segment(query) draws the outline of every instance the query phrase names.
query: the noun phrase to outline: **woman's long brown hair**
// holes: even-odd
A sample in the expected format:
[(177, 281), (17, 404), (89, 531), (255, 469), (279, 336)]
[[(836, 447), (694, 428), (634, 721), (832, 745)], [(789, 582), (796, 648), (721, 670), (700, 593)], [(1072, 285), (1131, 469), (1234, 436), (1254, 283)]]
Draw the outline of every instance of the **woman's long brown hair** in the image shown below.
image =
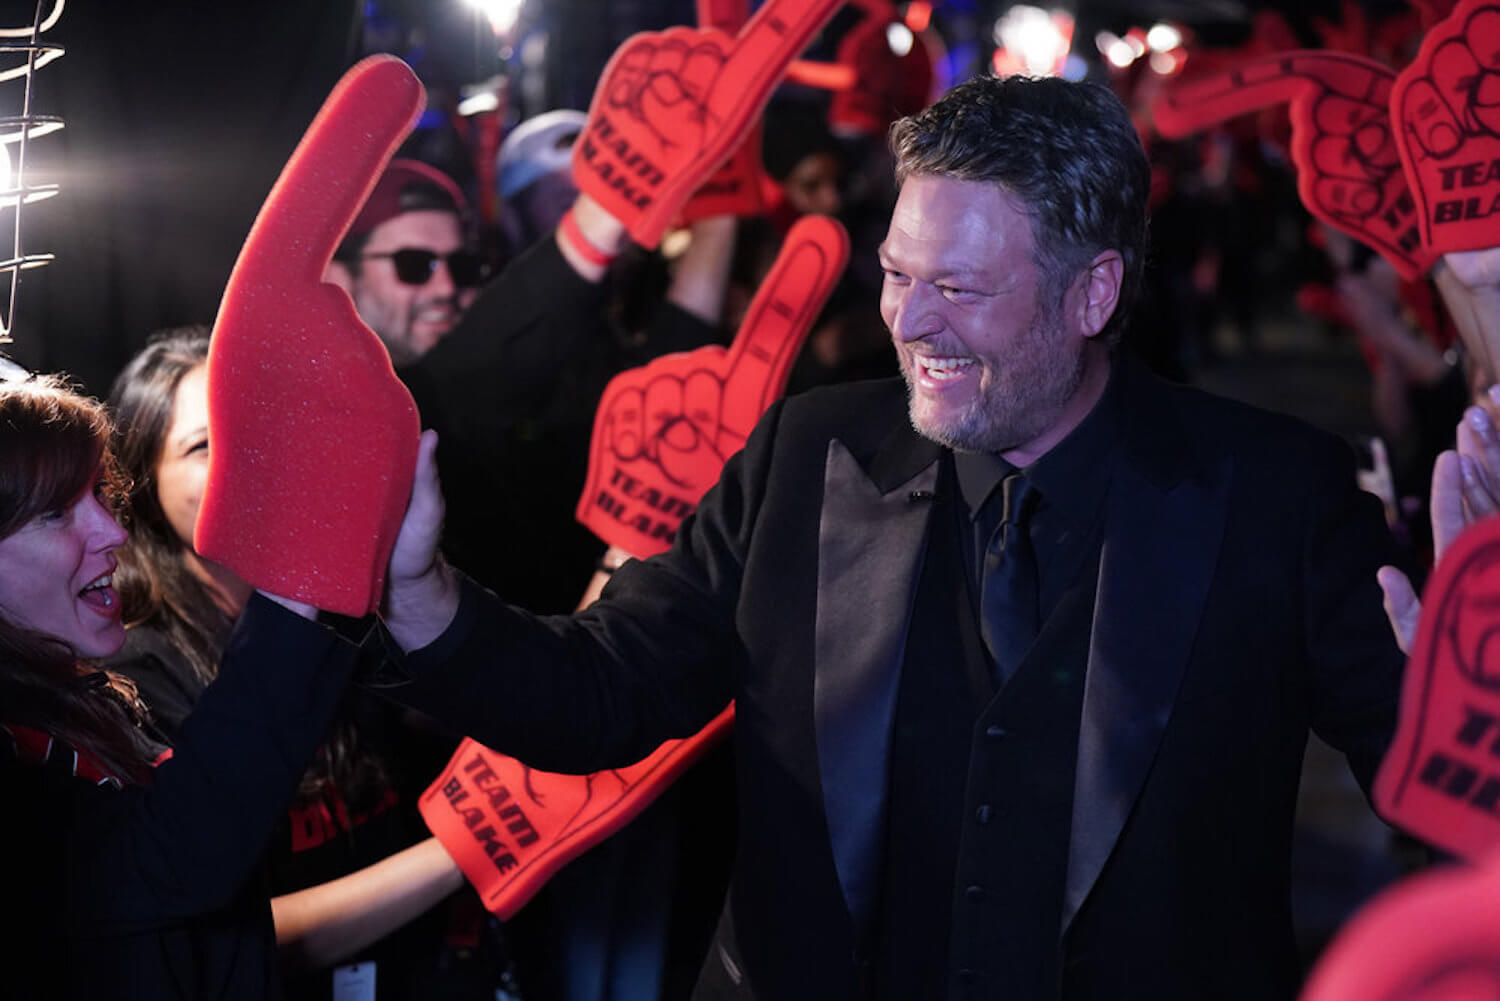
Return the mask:
[[(102, 408), (54, 377), (36, 376), (26, 380), (0, 382), (0, 540), (7, 537), (41, 514), (69, 506), (101, 476), (112, 498), (119, 495), (122, 484), (108, 449), (110, 424)], [(140, 719), (134, 686), (128, 680), (109, 674), (107, 684), (91, 684), (77, 654), (61, 639), (26, 628), (0, 614), (0, 722), (40, 729), (92, 756), (106, 770), (129, 781), (142, 781), (150, 772), (142, 744), (131, 736)]]

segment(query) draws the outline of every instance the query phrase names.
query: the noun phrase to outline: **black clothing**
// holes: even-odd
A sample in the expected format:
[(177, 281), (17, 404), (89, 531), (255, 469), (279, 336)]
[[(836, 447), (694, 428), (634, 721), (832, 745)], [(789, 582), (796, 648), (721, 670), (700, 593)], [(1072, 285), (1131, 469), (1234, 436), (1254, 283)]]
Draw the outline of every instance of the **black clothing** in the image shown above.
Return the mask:
[(689, 350), (712, 342), (716, 330), (667, 302), (641, 345), (628, 343), (607, 322), (604, 284), (587, 282), (570, 267), (550, 235), (523, 253), (480, 293), (457, 327), (418, 360), (398, 371), (420, 409), (423, 426), (439, 430), (438, 464), (447, 503), (443, 552), (454, 565), (509, 600), (541, 613), (568, 612), (575, 608), (605, 546), (573, 516), (586, 478), (595, 411), (606, 384), (617, 373), (665, 353)]
[(71, 774), (72, 755), (57, 754), (43, 767), (20, 759), (9, 742), (0, 738), (0, 781), (13, 814), (0, 827), (0, 875), (18, 912), (26, 915), (0, 939), (7, 998), (263, 999), (281, 997), (268, 895), (254, 874), (268, 835), (284, 809), (353, 669), (358, 649), (330, 631), (255, 596), (230, 639), (220, 674), (180, 733), (173, 753), (144, 786), (97, 785)]
[[(414, 806), (420, 793), (446, 761), (446, 755), (434, 756), (420, 736), (401, 724), (396, 708), (360, 689), (350, 689), (343, 697), (334, 725), (365, 776), (361, 781), (344, 778), (345, 791), (326, 783), (316, 796), (298, 795), (279, 820), (266, 846), (261, 890), (272, 898), (319, 885), (368, 867), (426, 838), (428, 833)], [(134, 681), (169, 742), (173, 741), (206, 688), (166, 636), (149, 622), (128, 629), (126, 646), (108, 664), (112, 670)], [(376, 1000), (426, 997), (443, 955), (447, 908), (438, 907), (336, 964), (375, 963)], [(335, 967), (286, 974), (282, 985), (288, 1001), (326, 1001), (334, 996)], [(476, 989), (474, 996), (488, 996), (491, 991)]]
[[(1110, 460), (1096, 579), (1058, 599), (1070, 626), (1054, 615), (1012, 683), (1018, 698), (993, 702), (968, 732), (967, 771), (955, 872), (948, 996), (995, 996), (1005, 988), (991, 962), (1031, 962), (1016, 943), (1059, 942), (1056, 992), (1045, 948), (1019, 976), (1015, 997), (1085, 999), (1288, 998), (1298, 980), (1288, 904), (1290, 821), (1309, 725), (1349, 756), (1355, 774), (1368, 786), (1394, 726), (1401, 666), (1374, 579), (1389, 542), (1377, 503), (1356, 489), (1348, 446), (1299, 422), (1165, 383), (1118, 363), (1123, 424)], [(894, 381), (844, 386), (783, 401), (770, 411), (665, 554), (617, 571), (601, 603), (573, 618), (534, 618), (465, 587), (454, 624), (428, 648), (408, 658), (398, 696), (482, 740), (543, 768), (588, 770), (635, 760), (664, 738), (694, 732), (733, 697), (741, 832), (731, 903), (735, 940), (719, 943), (746, 996), (784, 1000), (861, 997), (872, 976), (863, 931), (879, 911), (895, 749), (892, 737), (902, 684), (915, 672), (938, 671), (953, 649), (907, 642), (921, 607), (944, 599), (924, 585), (923, 562), (943, 502), (939, 472), (946, 451), (910, 430), (903, 385)], [(1008, 856), (1048, 837), (1066, 837), (1066, 848), (1029, 867)], [(1032, 668), (1074, 662), (1070, 644), (1085, 645), (1086, 676)], [(1022, 697), (1023, 684), (1054, 686), (1036, 713)], [(1009, 903), (1056, 894), (1034, 915)]]

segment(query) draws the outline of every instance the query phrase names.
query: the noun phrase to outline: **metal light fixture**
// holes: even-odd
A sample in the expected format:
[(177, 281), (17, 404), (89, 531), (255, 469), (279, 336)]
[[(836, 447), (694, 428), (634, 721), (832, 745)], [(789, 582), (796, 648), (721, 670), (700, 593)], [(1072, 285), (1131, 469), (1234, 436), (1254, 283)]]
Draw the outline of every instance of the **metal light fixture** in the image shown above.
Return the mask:
[(32, 114), (32, 79), (35, 72), (64, 54), (61, 46), (41, 42), (41, 35), (55, 25), (62, 14), (65, 0), (38, 1), (30, 26), (0, 28), (0, 84), (20, 80), (22, 88), (20, 115), (0, 116), (0, 212), (10, 226), (11, 252), (9, 258), (0, 261), (0, 273), (9, 275), (9, 295), (0, 324), (0, 343), (10, 343), (15, 315), (19, 272), (51, 263), (55, 256), (49, 253), (28, 254), (22, 250), (22, 207), (58, 194), (57, 184), (28, 185), (24, 179), (29, 141), (63, 128), (63, 121), (58, 117)]

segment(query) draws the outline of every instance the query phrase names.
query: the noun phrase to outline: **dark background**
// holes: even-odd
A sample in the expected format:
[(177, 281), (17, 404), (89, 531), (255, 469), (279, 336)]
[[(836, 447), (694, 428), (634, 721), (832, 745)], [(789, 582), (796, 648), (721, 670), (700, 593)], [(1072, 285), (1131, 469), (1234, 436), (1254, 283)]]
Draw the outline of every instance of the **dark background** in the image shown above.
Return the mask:
[[(369, 51), (393, 51), (410, 61), (429, 88), (432, 110), (409, 144), (412, 152), (448, 167), (472, 186), (471, 157), (450, 113), (461, 85), (503, 73), (510, 82), (509, 121), (553, 107), (585, 108), (602, 65), (621, 40), (636, 32), (693, 20), (692, 0), (526, 0), (508, 50), (463, 0), (261, 0), (255, 3), (115, 0), (72, 0), (45, 40), (65, 45), (67, 54), (35, 75), (33, 112), (64, 117), (65, 130), (30, 142), (25, 181), (61, 183), (61, 195), (23, 210), (23, 251), (54, 253), (55, 264), (22, 274), (9, 354), (33, 370), (67, 370), (97, 395), (155, 327), (211, 320), (236, 254), (262, 200), (303, 130), (342, 71)], [(1119, 32), (1165, 19), (1190, 25), (1205, 44), (1232, 44), (1244, 38), (1253, 7), (1237, 0), (1083, 0), (1072, 8), (1078, 21), (1074, 51), (1093, 56), (1088, 40), (1103, 26)], [(932, 19), (951, 56), (942, 72), (960, 80), (988, 64), (991, 24), (1010, 4), (972, 0), (940, 0)], [(1307, 27), (1312, 16), (1337, 17), (1335, 4), (1313, 1), (1281, 4), (1290, 24), (1315, 44)], [(856, 16), (846, 10), (824, 33), (811, 54), (825, 58)], [(0, 26), (30, 24), (34, 4), (0, 2)], [(0, 114), (20, 112), (22, 83), (0, 83)], [(9, 239), (9, 209), (0, 214), (0, 239)]]

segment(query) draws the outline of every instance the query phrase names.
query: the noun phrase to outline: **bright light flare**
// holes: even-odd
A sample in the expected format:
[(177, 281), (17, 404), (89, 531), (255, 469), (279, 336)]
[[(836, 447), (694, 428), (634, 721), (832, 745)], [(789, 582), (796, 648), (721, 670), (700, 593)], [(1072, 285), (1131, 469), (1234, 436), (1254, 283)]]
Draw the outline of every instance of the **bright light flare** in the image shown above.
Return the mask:
[(1099, 52), (1110, 65), (1122, 69), (1128, 67), (1135, 60), (1136, 54), (1132, 46), (1125, 40), (1107, 30), (1102, 30), (1095, 35), (1095, 45)]
[(1164, 52), (1153, 52), (1150, 57), (1149, 67), (1157, 74), (1163, 76), (1170, 76), (1182, 71), (1187, 61), (1187, 51), (1180, 47)]
[(491, 112), (499, 109), (500, 103), (498, 95), (493, 91), (483, 91), (462, 99), (457, 106), (457, 113), (461, 116), (467, 117), (472, 115)]
[(1165, 23), (1158, 23), (1148, 30), (1145, 38), (1146, 46), (1155, 53), (1163, 53), (1168, 52), (1182, 45), (1183, 39), (1181, 31), (1175, 26)]
[(513, 29), (518, 19), (524, 0), (465, 0), (469, 5), (484, 15), (489, 22), (494, 33), (498, 36), (506, 35)]
[(1061, 11), (1048, 11), (1029, 5), (1019, 4), (1010, 8), (995, 24), (994, 39), (1024, 71), (1031, 74), (1054, 75), (1058, 73), (1069, 51), (1074, 23), (1071, 15)]
[(911, 29), (905, 24), (898, 22), (893, 22), (886, 27), (886, 39), (891, 52), (899, 58), (904, 57), (911, 52), (915, 41), (915, 37)]

